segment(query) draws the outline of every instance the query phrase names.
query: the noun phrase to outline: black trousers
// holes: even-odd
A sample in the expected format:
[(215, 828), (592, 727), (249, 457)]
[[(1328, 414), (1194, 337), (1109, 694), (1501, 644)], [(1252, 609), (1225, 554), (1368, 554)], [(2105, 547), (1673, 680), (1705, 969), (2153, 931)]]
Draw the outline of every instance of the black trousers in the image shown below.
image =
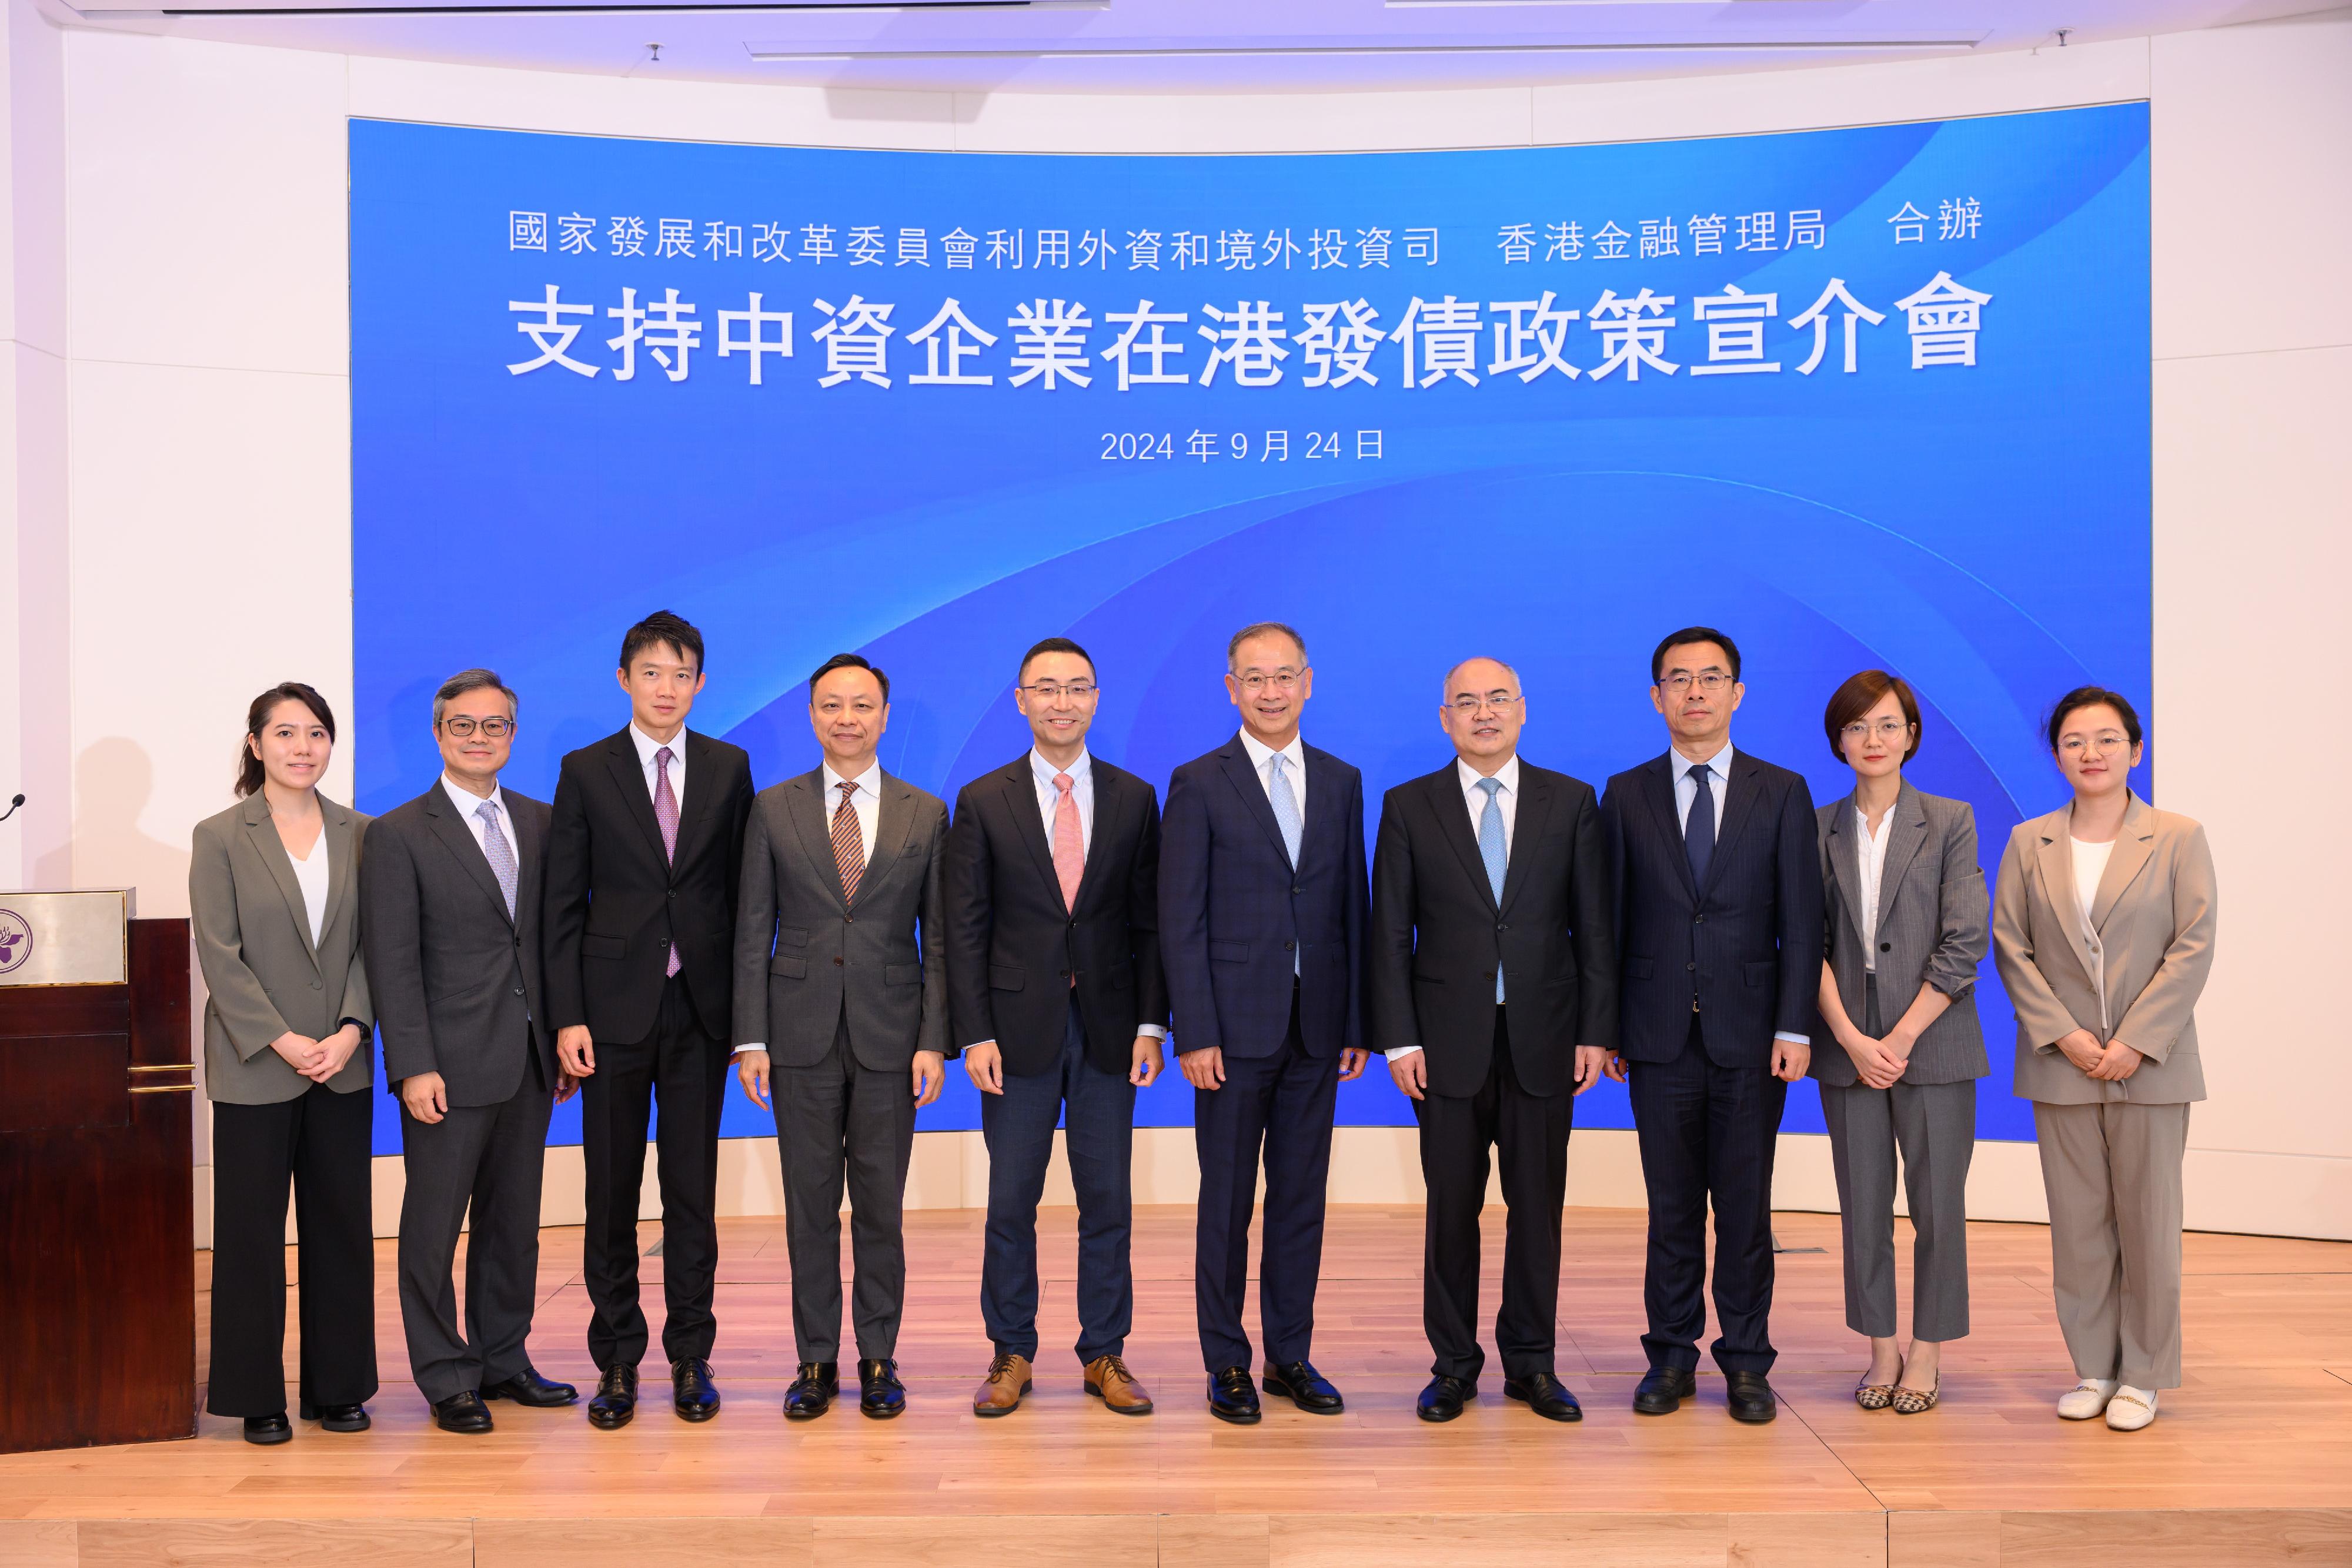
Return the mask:
[(583, 1245), (583, 1280), (593, 1309), (588, 1344), (597, 1368), (638, 1364), (648, 1347), (648, 1324), (640, 1305), (636, 1230), (651, 1109), (657, 1097), (656, 1158), (662, 1197), (662, 1266), (666, 1312), (662, 1347), (667, 1361), (709, 1357), (716, 1338), (713, 1302), (717, 1253), (715, 1199), (718, 1135), (730, 1065), (726, 1043), (704, 1032), (682, 974), (667, 979), (652, 1034), (630, 1044), (595, 1043), (595, 1071), (582, 1082), (586, 1220)]
[(1697, 1365), (1696, 1339), (1705, 1327), (1704, 1284), (1706, 1218), (1712, 1204), (1717, 1239), (1713, 1289), (1719, 1335), (1710, 1349), (1721, 1370), (1768, 1373), (1776, 1356), (1768, 1332), (1775, 1274), (1770, 1229), (1770, 1193), (1775, 1150), (1788, 1085), (1770, 1073), (1765, 1054), (1740, 1067), (1723, 1067), (1707, 1056), (1696, 1016), (1682, 1053), (1670, 1062), (1632, 1062), (1628, 1084), (1650, 1205), (1644, 1296), (1649, 1328), (1643, 1340), (1651, 1365), (1692, 1370)]
[(262, 1416), (287, 1411), (284, 1352), (287, 1283), (284, 1237), (290, 1179), (299, 1225), (299, 1401), (311, 1406), (363, 1403), (378, 1391), (373, 1312), (373, 1250), (371, 1211), (371, 1099), (365, 1089), (343, 1094), (315, 1084), (293, 1100), (265, 1105), (213, 1103), (214, 1244), (207, 1410), (217, 1416)]
[(1423, 1294), (1424, 1327), (1433, 1353), (1432, 1373), (1475, 1383), (1485, 1364), (1477, 1330), (1481, 1257), (1480, 1222), (1488, 1176), (1490, 1145), (1497, 1155), (1507, 1214), (1500, 1304), (1495, 1325), (1496, 1349), (1508, 1379), (1554, 1371), (1567, 1150), (1571, 1128), (1573, 1096), (1568, 1090), (1543, 1097), (1526, 1092), (1511, 1062), (1505, 1009), (1497, 1006), (1490, 1071), (1476, 1093), (1464, 1098), (1428, 1094), (1413, 1103), (1427, 1193)]

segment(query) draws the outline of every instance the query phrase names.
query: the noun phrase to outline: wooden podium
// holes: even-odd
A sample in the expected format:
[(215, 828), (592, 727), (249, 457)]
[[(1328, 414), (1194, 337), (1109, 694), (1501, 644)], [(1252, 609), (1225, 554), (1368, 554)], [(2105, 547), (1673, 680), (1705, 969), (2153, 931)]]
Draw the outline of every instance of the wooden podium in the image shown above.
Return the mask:
[(128, 893), (0, 894), (0, 1453), (188, 1437), (195, 1433), (192, 1114), (194, 1071), (187, 920), (130, 920)]

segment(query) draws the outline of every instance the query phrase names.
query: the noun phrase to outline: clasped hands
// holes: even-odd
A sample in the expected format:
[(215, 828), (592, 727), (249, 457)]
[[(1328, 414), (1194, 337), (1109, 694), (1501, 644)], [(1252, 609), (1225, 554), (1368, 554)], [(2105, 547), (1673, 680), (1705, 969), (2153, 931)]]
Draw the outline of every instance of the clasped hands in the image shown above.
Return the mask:
[(2102, 1047), (2095, 1033), (2079, 1028), (2060, 1038), (2054, 1044), (2068, 1060), (2089, 1078), (2101, 1082), (2121, 1082), (2133, 1076), (2145, 1060), (2144, 1055), (2117, 1038)]
[(346, 1023), (322, 1040), (315, 1040), (290, 1030), (270, 1042), (270, 1048), (304, 1077), (316, 1083), (326, 1083), (342, 1070), (361, 1042), (362, 1033), (355, 1026)]
[(1899, 1025), (1882, 1038), (1874, 1040), (1849, 1024), (1835, 1032), (1838, 1040), (1854, 1062), (1859, 1082), (1871, 1089), (1886, 1090), (1904, 1077), (1911, 1053), (1917, 1041), (1917, 1033)]

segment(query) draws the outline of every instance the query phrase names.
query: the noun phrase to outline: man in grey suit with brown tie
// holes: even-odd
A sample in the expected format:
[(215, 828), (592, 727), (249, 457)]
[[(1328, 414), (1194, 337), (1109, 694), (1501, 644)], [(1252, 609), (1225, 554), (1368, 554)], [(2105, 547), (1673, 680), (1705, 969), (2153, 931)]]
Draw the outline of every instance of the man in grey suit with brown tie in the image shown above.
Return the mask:
[(876, 756), (888, 718), (888, 679), (859, 654), (832, 657), (811, 676), (811, 723), (825, 756), (819, 768), (758, 794), (747, 831), (736, 932), (734, 1001), (737, 1071), (748, 1095), (774, 1113), (780, 1142), (799, 1369), (783, 1405), (790, 1419), (821, 1416), (836, 1393), (841, 1312), (840, 1207), (846, 1177), (856, 1272), (852, 1313), (859, 1354), (860, 1410), (884, 1419), (902, 1413), (906, 1398), (894, 1357), (907, 1276), (900, 1211), (917, 1110), (938, 1098), (950, 1050), (945, 964), (943, 852), (948, 819), (943, 802), (882, 771)]

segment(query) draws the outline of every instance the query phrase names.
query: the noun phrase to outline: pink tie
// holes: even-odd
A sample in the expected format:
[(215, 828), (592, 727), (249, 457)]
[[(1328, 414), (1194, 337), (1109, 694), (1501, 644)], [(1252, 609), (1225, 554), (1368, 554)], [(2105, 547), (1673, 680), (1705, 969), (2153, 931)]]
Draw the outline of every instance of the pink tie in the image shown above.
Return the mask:
[(1055, 774), (1053, 781), (1059, 792), (1054, 821), (1053, 862), (1066, 909), (1073, 913), (1083, 875), (1084, 861), (1083, 835), (1073, 792), (1074, 779), (1066, 771)]
[[(678, 807), (668, 772), (673, 755), (671, 748), (663, 746), (655, 753), (657, 770), (654, 801), (654, 810), (664, 843), (666, 861), (674, 862), (679, 819)], [(670, 943), (665, 976), (675, 977), (682, 967), (674, 940)]]

